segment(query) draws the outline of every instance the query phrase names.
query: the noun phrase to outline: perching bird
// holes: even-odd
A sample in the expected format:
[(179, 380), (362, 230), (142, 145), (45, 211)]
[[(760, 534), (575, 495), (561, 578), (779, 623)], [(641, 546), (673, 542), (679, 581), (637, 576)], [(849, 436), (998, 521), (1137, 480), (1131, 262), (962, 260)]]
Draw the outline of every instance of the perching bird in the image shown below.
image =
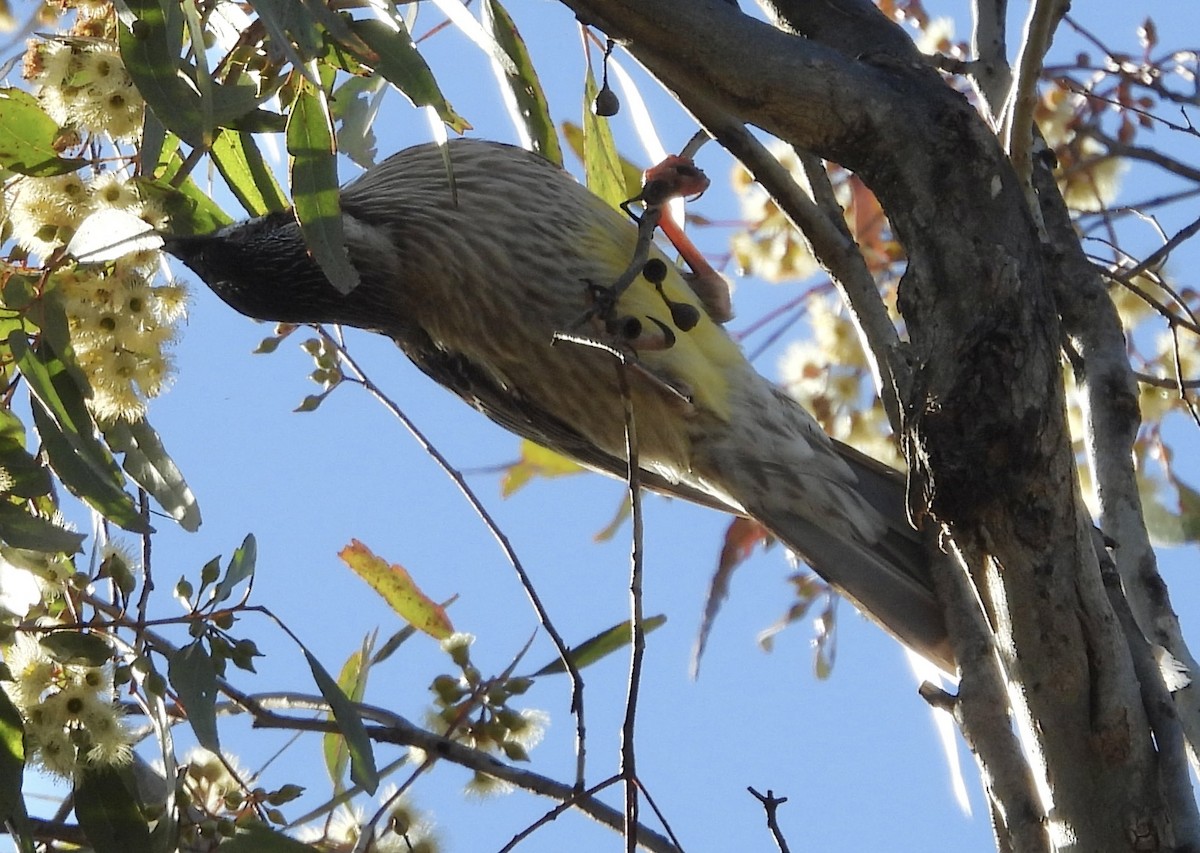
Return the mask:
[[(235, 310), (258, 319), (299, 323), (341, 323), (391, 336), (422, 371), (506, 428), (604, 473), (626, 477), (624, 408), (613, 352), (560, 338), (565, 335), (632, 351), (627, 376), (636, 420), (640, 463), (650, 487), (754, 518), (812, 566), (825, 580), (908, 646), (953, 672), (942, 613), (932, 590), (929, 561), (936, 558), (905, 517), (903, 480), (897, 473), (830, 439), (802, 407), (758, 374), (670, 263), (660, 291), (642, 275), (609, 306), (603, 296), (633, 259), (638, 230), (631, 222), (556, 166), (520, 148), (472, 139), (449, 142), (453, 190), (441, 150), (431, 143), (401, 151), (346, 186), (340, 195), (346, 248), (361, 283), (346, 296), (338, 292), (310, 255), (292, 213), (275, 213), (200, 236), (167, 238), (166, 246)], [(666, 260), (656, 247), (650, 257)]]

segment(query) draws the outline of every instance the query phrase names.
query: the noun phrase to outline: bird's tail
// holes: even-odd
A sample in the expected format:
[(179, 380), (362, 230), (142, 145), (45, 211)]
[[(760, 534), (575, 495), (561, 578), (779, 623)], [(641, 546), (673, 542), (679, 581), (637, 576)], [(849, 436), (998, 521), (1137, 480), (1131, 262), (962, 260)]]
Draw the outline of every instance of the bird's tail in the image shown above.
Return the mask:
[(907, 519), (904, 475), (836, 441), (833, 448), (857, 476), (856, 493), (877, 512), (883, 524), (873, 537), (848, 536), (784, 506), (752, 509), (754, 516), (852, 603), (900, 641), (949, 673), (955, 673), (955, 661), (948, 639), (943, 612), (935, 594), (932, 574), (934, 561), (947, 559), (928, 538), (913, 528)]

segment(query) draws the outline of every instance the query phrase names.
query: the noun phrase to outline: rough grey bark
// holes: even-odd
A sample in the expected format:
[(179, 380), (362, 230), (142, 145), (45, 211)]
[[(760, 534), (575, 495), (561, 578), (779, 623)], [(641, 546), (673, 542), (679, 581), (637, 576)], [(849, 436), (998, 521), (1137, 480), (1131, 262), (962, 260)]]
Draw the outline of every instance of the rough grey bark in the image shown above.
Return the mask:
[[(617, 39), (706, 123), (715, 115), (752, 125), (855, 171), (878, 196), (908, 257), (899, 300), (909, 333), (908, 349), (875, 355), (904, 362), (893, 373), (913, 380), (898, 392), (905, 417), (914, 514), (946, 531), (962, 556), (993, 632), (992, 649), (960, 648), (960, 659), (977, 668), (999, 665), (1008, 682), (1015, 723), (1032, 752), (1031, 767), (1047, 784), (1051, 801), (1044, 804), (1046, 841), (1053, 849), (1086, 851), (1170, 849), (1175, 844), (1150, 731), (1125, 637), (1106, 597), (1086, 511), (1079, 496), (1065, 414), (1059, 347), (1062, 337), (1051, 272), (1025, 194), (995, 135), (972, 105), (923, 60), (905, 35), (864, 0), (776, 0), (769, 7), (778, 27), (752, 19), (722, 0), (561, 0), (583, 20)], [(1028, 828), (1028, 803), (995, 803), (994, 813), (1012, 807)], [(1016, 846), (1003, 818), (996, 828), (1000, 848)], [(986, 673), (965, 671), (964, 687)]]

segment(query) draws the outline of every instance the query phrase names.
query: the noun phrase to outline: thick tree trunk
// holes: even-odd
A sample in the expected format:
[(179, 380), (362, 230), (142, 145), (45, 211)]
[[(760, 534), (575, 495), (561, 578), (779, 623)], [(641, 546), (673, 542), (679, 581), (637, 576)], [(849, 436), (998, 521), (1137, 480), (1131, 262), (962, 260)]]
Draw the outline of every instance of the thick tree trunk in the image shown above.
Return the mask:
[(959, 635), (965, 701), (975, 680), (993, 678), (999, 664), (1034, 771), (1050, 796), (1042, 815), (1021, 817), (1022, 807), (992, 790), (1001, 844), (1007, 846), (1032, 819), (1045, 847), (1080, 851), (1165, 849), (1172, 844), (1152, 740), (1125, 638), (1106, 597), (1089, 520), (1079, 496), (1065, 414), (1060, 347), (1062, 332), (1039, 235), (1019, 181), (997, 139), (973, 106), (922, 59), (903, 32), (861, 0), (774, 3), (779, 28), (754, 20), (722, 0), (562, 0), (582, 18), (620, 41), (700, 117), (722, 115), (755, 126), (855, 171), (876, 192), (909, 259), (899, 294), (909, 340), (907, 348), (882, 357), (904, 360), (895, 375), (912, 377), (911, 386), (900, 388), (915, 515), (944, 529), (966, 565), (995, 640), (984, 649)]

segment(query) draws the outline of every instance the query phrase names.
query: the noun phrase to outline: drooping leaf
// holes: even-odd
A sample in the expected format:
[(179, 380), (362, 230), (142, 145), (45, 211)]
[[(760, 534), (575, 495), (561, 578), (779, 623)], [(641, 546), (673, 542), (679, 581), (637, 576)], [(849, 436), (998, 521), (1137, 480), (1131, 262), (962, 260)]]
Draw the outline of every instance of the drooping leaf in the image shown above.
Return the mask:
[(7, 821), (24, 813), (22, 790), (25, 761), (24, 727), (20, 713), (4, 690), (0, 690), (0, 820)]
[(216, 668), (201, 640), (197, 639), (170, 655), (168, 673), (169, 678), (199, 743), (211, 752), (219, 753), (220, 749), (216, 720), (217, 674)]
[(342, 690), (320, 663), (307, 649), (302, 647), (318, 688), (329, 705), (338, 728), (345, 740), (351, 763), (351, 779), (370, 794), (374, 794), (379, 782), (372, 744), (357, 710)]
[(341, 550), (338, 555), (355, 573), (364, 580), (408, 623), (440, 640), (452, 635), (454, 629), (444, 609), (423, 593), (405, 569), (398, 565), (391, 565), (375, 555), (363, 544), (357, 540), (352, 540), (351, 544)]
[(345, 245), (337, 175), (333, 128), (324, 91), (305, 82), (299, 89), (289, 117), (287, 131), (287, 149), (292, 158), (291, 169), (291, 182), (295, 212), (307, 245), (330, 281), (342, 294), (348, 293), (358, 285), (358, 273), (351, 263)]
[(253, 577), (256, 565), (257, 551), (256, 539), (253, 534), (248, 534), (239, 548), (235, 550), (225, 574), (214, 589), (213, 598), (214, 603), (221, 603), (230, 597), (235, 587), (244, 580)]
[(625, 182), (620, 159), (606, 118), (595, 115), (591, 108), (598, 90), (590, 67), (585, 78), (583, 115), (583, 161), (587, 187), (615, 208), (631, 196), (626, 194)]
[(369, 76), (352, 76), (336, 89), (331, 99), (332, 115), (338, 123), (337, 140), (338, 150), (364, 169), (375, 165), (377, 153), (377, 139), (373, 126), (379, 102), (386, 91), (387, 81), (381, 76), (373, 74)]
[[(642, 188), (643, 176), (643, 170), (627, 158), (618, 154), (624, 186), (624, 192), (623, 199), (628, 199), (638, 195)], [(579, 125), (569, 122), (564, 122), (562, 128), (563, 135), (569, 146), (582, 164), (585, 160), (584, 129)]]
[(48, 656), (60, 663), (99, 667), (107, 663), (112, 658), (112, 648), (100, 635), (92, 633), (82, 633), (75, 630), (65, 629), (52, 632), (39, 639), (39, 645)]
[(49, 553), (59, 553), (72, 554), (81, 551), (85, 535), (59, 526), (49, 519), (35, 515), (5, 500), (0, 500), (0, 540), (13, 547), (22, 548)]
[(399, 20), (392, 19), (401, 28), (397, 31), (378, 19), (362, 19), (352, 23), (353, 32), (369, 46), (372, 53), (358, 58), (389, 81), (416, 106), (431, 106), (446, 125), (460, 134), (470, 128), (470, 124), (452, 108), (441, 92), (431, 70), (419, 53), (410, 35)]
[(34, 96), (23, 90), (0, 86), (0, 166), (23, 175), (43, 177), (63, 174), (77, 170), (87, 164), (86, 160), (60, 157), (53, 145), (60, 131), (56, 122), (47, 115)]
[(727, 529), (717, 568), (711, 579), (701, 624), (697, 636), (691, 667), (693, 678), (698, 675), (701, 661), (712, 626), (723, 602), (727, 595), (732, 574), (753, 552), (763, 541), (769, 541), (769, 535), (759, 522), (738, 517), (732, 521)]
[[(51, 484), (48, 472), (27, 450), (24, 424), (9, 410), (0, 410), (0, 466), (6, 473), (9, 479), (6, 490), (7, 494), (28, 498), (50, 493)], [(0, 527), (0, 535), (4, 531)]]
[[(625, 620), (571, 648), (567, 654), (578, 669), (586, 667), (615, 652), (629, 647), (632, 640), (632, 620)], [(531, 675), (534, 677), (567, 672), (566, 666), (561, 658), (557, 658)], [(647, 635), (667, 622), (667, 616), (661, 614), (643, 619), (643, 631)]]
[(126, 68), (150, 110), (164, 126), (192, 146), (203, 146), (211, 129), (201, 111), (199, 94), (185, 79), (180, 69), (184, 22), (179, 4), (162, 3), (157, 0), (123, 0), (135, 20), (130, 23), (123, 20), (119, 28), (119, 48)]
[(149, 853), (153, 851), (147, 822), (140, 810), (134, 793), (135, 787), (128, 773), (110, 766), (84, 769), (76, 780), (74, 789), (75, 811), (80, 827), (96, 853)]
[(533, 146), (533, 150), (557, 165), (563, 165), (562, 154), (554, 124), (550, 116), (548, 103), (523, 40), (510, 16), (498, 0), (484, 0), (482, 8), (484, 26), (511, 60), (516, 73), (508, 73), (497, 63), (493, 63), (494, 70), (502, 83), (506, 84), (511, 116), (524, 127)]
[(132, 532), (148, 532), (152, 529), (139, 514), (130, 497), (124, 490), (124, 479), (110, 452), (96, 437), (94, 423), (84, 403), (82, 392), (62, 361), (44, 344), (36, 350), (31, 347), (23, 332), (15, 330), (8, 338), (9, 348), (36, 401), (33, 407), (34, 419), (53, 468), (72, 491), (115, 523)]
[[(374, 632), (364, 639), (363, 647), (348, 658), (338, 675), (338, 685), (352, 702), (361, 702), (365, 693), (367, 678), (372, 662), (372, 649), (374, 638)], [(326, 768), (335, 790), (340, 792), (349, 757), (344, 738), (329, 732), (323, 738), (322, 750)]]
[(122, 466), (129, 476), (152, 496), (164, 511), (186, 531), (195, 532), (201, 524), (201, 516), (197, 500), (180, 471), (166, 451), (157, 432), (143, 419), (133, 423), (118, 422), (105, 428), (104, 433), (109, 445), (114, 451), (122, 454)]
[(286, 198), (266, 163), (252, 135), (244, 132), (222, 131), (214, 141), (209, 154), (226, 183), (249, 215), (255, 217), (269, 212), (285, 210), (288, 206)]
[(553, 478), (583, 473), (586, 469), (564, 456), (527, 439), (522, 439), (520, 446), (520, 457), (516, 462), (508, 466), (501, 481), (501, 493), (503, 497), (508, 498), (530, 482), (534, 477)]

